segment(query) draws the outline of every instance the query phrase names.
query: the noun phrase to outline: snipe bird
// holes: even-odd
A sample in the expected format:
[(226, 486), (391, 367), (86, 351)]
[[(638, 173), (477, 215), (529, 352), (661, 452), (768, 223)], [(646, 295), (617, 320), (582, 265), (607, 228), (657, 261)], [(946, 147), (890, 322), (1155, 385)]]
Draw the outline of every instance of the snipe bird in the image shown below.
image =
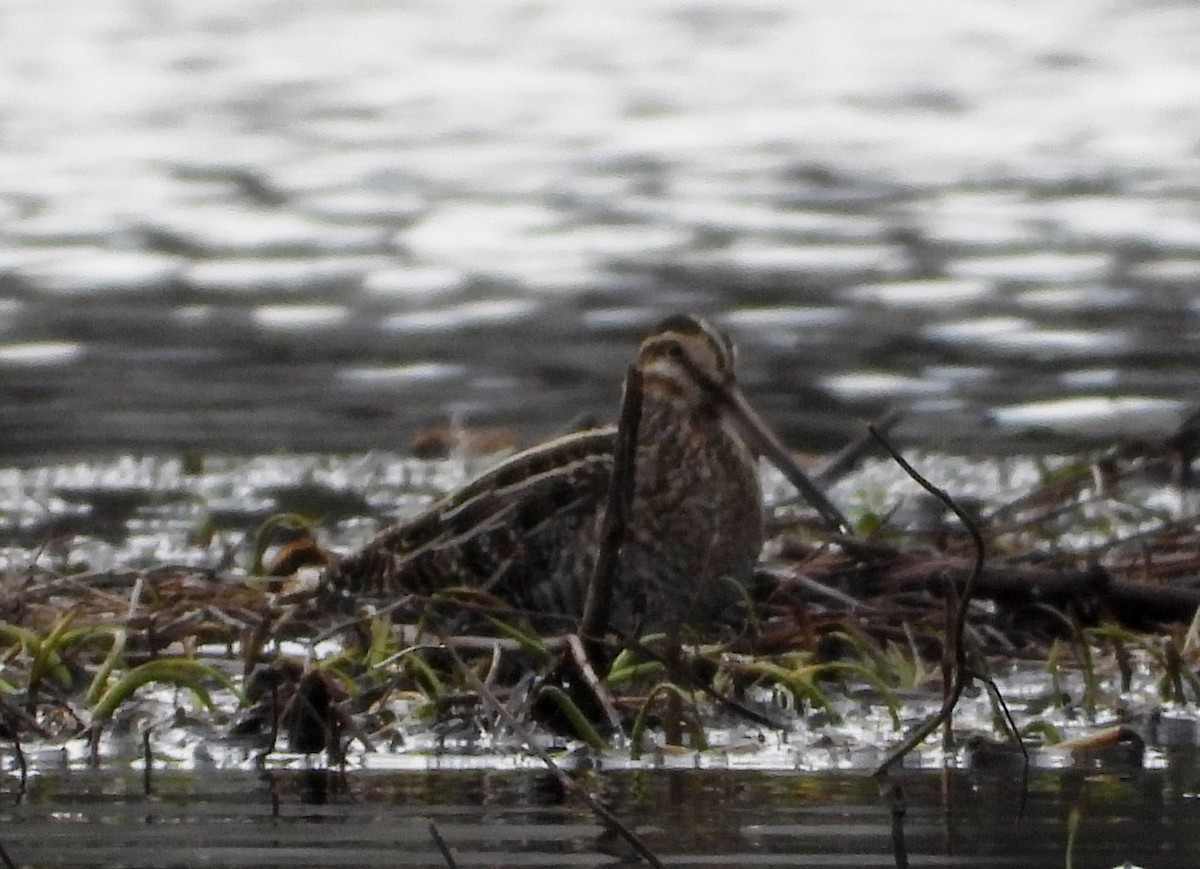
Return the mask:
[[(778, 459), (784, 448), (748, 404), (734, 381), (735, 348), (725, 334), (698, 316), (676, 315), (660, 323), (642, 340), (636, 364), (642, 376), (642, 404), (634, 464), (634, 486), (621, 546), (609, 625), (621, 631), (668, 629), (734, 618), (763, 543), (763, 509), (756, 452)], [(600, 544), (602, 514), (614, 465), (615, 426), (566, 435), (513, 456), (420, 513), (382, 532), (359, 552), (330, 567), (330, 585), (348, 592), (397, 596), (459, 586), (477, 587), (533, 614), (540, 623), (569, 627), (580, 617)], [(825, 516), (841, 517), (806, 480), (796, 481)]]

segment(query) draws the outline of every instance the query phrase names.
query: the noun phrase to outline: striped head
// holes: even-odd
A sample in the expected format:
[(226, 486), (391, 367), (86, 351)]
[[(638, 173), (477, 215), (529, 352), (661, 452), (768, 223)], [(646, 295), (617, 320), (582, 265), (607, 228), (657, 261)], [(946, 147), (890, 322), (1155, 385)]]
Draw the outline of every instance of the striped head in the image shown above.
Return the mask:
[(680, 409), (718, 408), (727, 404), (729, 393), (736, 389), (735, 376), (736, 351), (728, 336), (707, 321), (695, 315), (675, 315), (659, 323), (641, 343), (638, 360), (647, 396), (673, 404)]
[(710, 415), (720, 421), (720, 428), (740, 440), (746, 449), (771, 461), (822, 516), (830, 528), (849, 533), (846, 520), (820, 489), (799, 469), (778, 437), (747, 400), (736, 383), (734, 368), (736, 360), (733, 344), (724, 333), (700, 317), (693, 315), (676, 315), (660, 323), (642, 342), (637, 365), (642, 373), (644, 398), (680, 414)]

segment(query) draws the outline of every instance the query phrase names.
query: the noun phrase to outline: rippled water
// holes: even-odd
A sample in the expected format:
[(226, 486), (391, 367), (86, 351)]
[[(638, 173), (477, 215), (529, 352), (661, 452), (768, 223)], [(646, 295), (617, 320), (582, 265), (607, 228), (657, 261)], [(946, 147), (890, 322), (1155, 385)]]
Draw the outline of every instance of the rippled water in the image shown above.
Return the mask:
[(1055, 7), (1023, 0), (977, 5), (928, 0), (894, 6), (865, 3), (504, 2), (180, 3), (49, 1), (6, 7), (0, 74), (10, 84), (0, 110), (0, 450), (21, 457), (99, 449), (342, 450), (404, 446), (415, 431), (450, 418), (515, 426), (523, 438), (544, 435), (583, 411), (609, 415), (637, 335), (664, 312), (691, 308), (721, 318), (741, 341), (746, 389), (794, 443), (821, 450), (839, 445), (890, 404), (914, 408), (900, 437), (942, 449), (1068, 446), (1120, 432), (1161, 435), (1194, 397), (1200, 274), (1198, 18), (1187, 4), (1079, 2)]

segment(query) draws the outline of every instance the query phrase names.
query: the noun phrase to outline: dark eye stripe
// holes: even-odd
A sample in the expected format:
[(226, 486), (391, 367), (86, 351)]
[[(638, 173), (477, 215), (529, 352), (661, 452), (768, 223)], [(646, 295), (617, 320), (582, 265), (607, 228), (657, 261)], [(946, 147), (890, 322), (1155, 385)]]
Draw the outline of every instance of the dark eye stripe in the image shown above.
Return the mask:
[(657, 325), (643, 346), (648, 348), (657, 342), (658, 338), (673, 333), (681, 335), (698, 336), (703, 335), (710, 344), (717, 360), (718, 368), (725, 377), (732, 378), (734, 373), (735, 351), (733, 344), (726, 334), (706, 320), (696, 315), (681, 314), (669, 317)]
[(641, 355), (656, 358), (669, 357), (686, 359), (686, 354), (677, 340), (669, 336), (655, 336), (643, 341)]

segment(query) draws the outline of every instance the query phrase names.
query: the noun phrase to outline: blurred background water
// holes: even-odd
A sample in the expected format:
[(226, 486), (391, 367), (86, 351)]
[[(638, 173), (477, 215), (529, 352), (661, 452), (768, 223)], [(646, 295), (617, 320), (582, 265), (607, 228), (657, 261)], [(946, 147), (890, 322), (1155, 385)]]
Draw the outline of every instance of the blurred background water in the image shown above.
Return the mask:
[(1200, 12), (1183, 2), (850, 2), (623, 0), (560, 2), (172, 0), (44, 0), (0, 5), (0, 455), (16, 459), (105, 451), (402, 450), (416, 431), (443, 421), (512, 426), (523, 441), (543, 436), (584, 412), (610, 417), (638, 335), (663, 314), (684, 309), (714, 315), (741, 343), (743, 386), (795, 446), (835, 448), (890, 405), (912, 407), (900, 439), (943, 451), (1059, 449), (1120, 434), (1165, 435), (1194, 396), (1200, 352)]

